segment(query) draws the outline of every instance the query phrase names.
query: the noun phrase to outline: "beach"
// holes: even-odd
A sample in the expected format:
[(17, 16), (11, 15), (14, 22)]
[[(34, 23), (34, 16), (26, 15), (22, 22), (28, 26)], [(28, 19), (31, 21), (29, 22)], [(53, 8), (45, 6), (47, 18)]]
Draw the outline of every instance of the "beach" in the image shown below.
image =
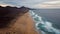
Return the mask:
[[(11, 14), (9, 13), (8, 16), (10, 16), (10, 17), (18, 16), (16, 18), (11, 21), (10, 21), (11, 23), (8, 25), (8, 27), (5, 27), (5, 28), (0, 28), (0, 32), (1, 34), (38, 34), (38, 31), (36, 30), (36, 28), (35, 28), (35, 24), (30, 14), (29, 14), (29, 10), (26, 8), (25, 7), (22, 7), (18, 9), (18, 8), (15, 7), (15, 8), (11, 9), (11, 7), (8, 6), (9, 9), (10, 9), (10, 11), (13, 11)], [(1, 12), (3, 13), (2, 11), (3, 11), (3, 7), (2, 10), (0, 8)], [(19, 11), (21, 12), (19, 13)], [(6, 9), (8, 9), (6, 8)], [(14, 12), (14, 11), (16, 11)], [(15, 13), (15, 12), (17, 12)], [(16, 15), (16, 14), (18, 14)], [(7, 18), (7, 19), (9, 19)], [(14, 9), (14, 10), (13, 9)], [(16, 10), (15, 9), (16, 9)], [(6, 11), (6, 10), (5, 10)], [(19, 13), (19, 14), (18, 13)], [(9, 22), (8, 23), (9, 23)]]

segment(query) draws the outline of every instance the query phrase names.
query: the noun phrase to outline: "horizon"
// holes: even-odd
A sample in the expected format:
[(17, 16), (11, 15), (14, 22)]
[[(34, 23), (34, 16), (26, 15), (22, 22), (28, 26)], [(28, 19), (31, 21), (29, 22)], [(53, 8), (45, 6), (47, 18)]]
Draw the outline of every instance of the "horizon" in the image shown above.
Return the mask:
[(31, 8), (60, 8), (60, 0), (0, 0), (0, 4), (1, 4), (14, 5), (19, 7), (23, 6)]

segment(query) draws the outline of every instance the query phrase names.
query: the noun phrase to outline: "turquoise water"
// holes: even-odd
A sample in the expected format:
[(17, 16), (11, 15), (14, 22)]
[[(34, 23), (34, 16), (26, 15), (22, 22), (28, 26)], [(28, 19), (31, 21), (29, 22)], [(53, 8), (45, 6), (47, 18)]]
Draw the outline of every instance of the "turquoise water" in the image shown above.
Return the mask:
[(49, 21), (46, 21), (48, 20), (44, 18), (35, 13), (34, 11), (30, 10), (30, 14), (34, 20), (36, 24), (35, 25), (38, 30), (41, 30), (42, 34), (60, 34), (60, 30), (53, 27), (52, 25), (53, 23)]
[[(40, 15), (38, 15), (39, 13), (36, 14), (34, 11), (30, 10), (30, 14), (34, 20), (36, 24), (35, 25), (38, 30), (41, 30), (42, 34), (60, 34), (60, 9), (55, 9), (54, 10), (52, 9), (52, 10), (40, 10), (41, 11), (41, 14), (42, 14), (41, 16)], [(0, 4), (8, 4), (9, 5), (10, 4), (10, 5), (15, 5), (16, 7), (20, 7), (20, 6), (28, 6), (28, 7), (34, 7), (34, 5), (36, 3), (32, 2), (33, 4), (30, 5), (31, 2), (29, 3), (28, 1), (24, 1), (22, 0), (20, 1), (20, 0), (0, 0)], [(46, 18), (42, 17), (42, 15), (46, 17), (49, 17), (50, 19), (47, 20)], [(57, 26), (56, 25), (54, 25), (55, 27), (53, 27), (54, 22), (55, 24), (59, 24)], [(36, 12), (39, 11), (38, 9)], [(25, 4), (24, 2), (26, 2)], [(45, 12), (47, 12), (46, 14)], [(49, 21), (51, 19), (51, 21)], [(52, 21), (54, 21), (53, 23)], [(51, 17), (51, 16), (53, 16)], [(56, 16), (58, 16), (56, 17)], [(43, 13), (42, 12), (43, 12)], [(54, 13), (54, 14), (53, 14)], [(49, 14), (49, 15), (48, 15)], [(46, 15), (46, 16), (45, 15)], [(48, 15), (48, 16), (47, 15)], [(55, 17), (55, 18), (54, 17)], [(56, 22), (56, 23), (55, 22)]]

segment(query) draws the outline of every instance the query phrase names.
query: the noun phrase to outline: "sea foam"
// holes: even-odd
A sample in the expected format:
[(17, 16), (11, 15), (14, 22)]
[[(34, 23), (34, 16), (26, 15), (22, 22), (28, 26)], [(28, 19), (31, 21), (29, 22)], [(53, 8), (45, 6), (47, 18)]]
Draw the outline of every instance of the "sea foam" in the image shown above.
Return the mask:
[(42, 18), (44, 18), (40, 16), (33, 11), (31, 9), (30, 12), (29, 10), (30, 14), (34, 20), (36, 24), (35, 25), (38, 30), (41, 30), (42, 34), (60, 34), (60, 30), (55, 28), (52, 26), (54, 24), (46, 20), (45, 22)]

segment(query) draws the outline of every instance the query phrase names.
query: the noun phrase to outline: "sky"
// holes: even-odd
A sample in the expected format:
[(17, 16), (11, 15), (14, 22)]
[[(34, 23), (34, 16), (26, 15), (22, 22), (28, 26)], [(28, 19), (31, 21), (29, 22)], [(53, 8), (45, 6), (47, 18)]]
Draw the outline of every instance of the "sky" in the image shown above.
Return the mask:
[(8, 5), (10, 5), (19, 6), (17, 7), (22, 6), (33, 8), (60, 8), (60, 0), (0, 0), (0, 5), (4, 5), (2, 6)]

